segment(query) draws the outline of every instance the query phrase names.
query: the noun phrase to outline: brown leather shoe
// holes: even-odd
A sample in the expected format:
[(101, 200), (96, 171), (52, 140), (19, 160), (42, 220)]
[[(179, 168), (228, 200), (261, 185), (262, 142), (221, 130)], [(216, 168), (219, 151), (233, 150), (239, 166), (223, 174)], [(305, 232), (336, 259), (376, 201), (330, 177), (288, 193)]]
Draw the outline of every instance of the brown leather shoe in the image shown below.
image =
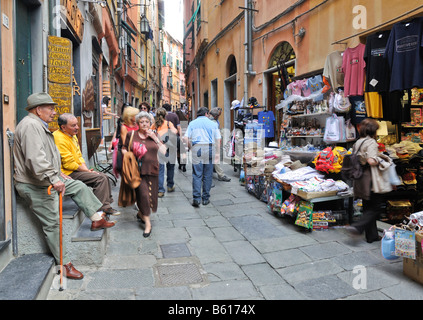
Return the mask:
[(83, 278), (83, 274), (76, 269), (74, 267), (70, 261), (69, 263), (63, 266), (64, 270), (64, 274), (67, 278), (71, 279), (75, 279), (78, 280)]
[(93, 221), (91, 225), (91, 231), (96, 231), (101, 229), (113, 227), (115, 224), (115, 222), (111, 222), (107, 221), (103, 218), (102, 219), (97, 221)]

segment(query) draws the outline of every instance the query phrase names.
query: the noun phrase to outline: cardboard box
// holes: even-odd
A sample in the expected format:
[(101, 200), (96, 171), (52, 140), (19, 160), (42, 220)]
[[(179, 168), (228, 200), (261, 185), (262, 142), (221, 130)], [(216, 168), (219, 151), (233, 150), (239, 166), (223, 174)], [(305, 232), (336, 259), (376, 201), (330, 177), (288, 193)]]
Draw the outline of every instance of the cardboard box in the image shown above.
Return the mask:
[(305, 192), (301, 190), (299, 190), (295, 192), (293, 190), (292, 192), (296, 194), (302, 198), (306, 200), (323, 197), (328, 197), (337, 195), (337, 191), (318, 192)]
[(423, 257), (421, 244), (423, 236), (423, 232), (416, 232), (416, 259), (403, 258), (403, 271), (404, 275), (417, 282), (423, 284)]
[(416, 260), (411, 259), (407, 258), (403, 258), (403, 271), (404, 275), (417, 282), (423, 284), (423, 265)]

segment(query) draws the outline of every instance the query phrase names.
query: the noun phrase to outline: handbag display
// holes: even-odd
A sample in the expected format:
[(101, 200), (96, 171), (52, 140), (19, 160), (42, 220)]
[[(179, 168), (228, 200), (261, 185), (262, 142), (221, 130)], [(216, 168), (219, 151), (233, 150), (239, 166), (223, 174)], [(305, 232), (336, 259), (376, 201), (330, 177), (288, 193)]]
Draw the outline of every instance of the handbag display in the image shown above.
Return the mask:
[(331, 116), (326, 119), (326, 123), (323, 141), (327, 143), (345, 142), (346, 138), (346, 134), (344, 118), (343, 116), (337, 116), (336, 114), (332, 114)]
[(348, 97), (345, 97), (344, 92), (344, 91), (340, 89), (339, 88), (338, 93), (336, 93), (334, 97), (333, 104), (334, 111), (338, 112), (342, 112), (345, 113), (350, 111), (351, 107), (351, 102), (350, 102)]

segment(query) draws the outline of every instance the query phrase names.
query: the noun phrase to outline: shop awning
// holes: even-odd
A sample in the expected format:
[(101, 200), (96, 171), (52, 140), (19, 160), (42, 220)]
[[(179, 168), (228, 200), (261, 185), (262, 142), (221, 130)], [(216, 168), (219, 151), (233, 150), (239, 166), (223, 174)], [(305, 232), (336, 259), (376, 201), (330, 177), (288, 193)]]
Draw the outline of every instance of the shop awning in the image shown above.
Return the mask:
[(201, 0), (198, 4), (197, 8), (187, 24), (187, 26), (193, 21), (195, 20), (198, 12), (201, 6)]
[(135, 40), (131, 35), (131, 34), (136, 35), (137, 35), (137, 33), (129, 24), (122, 20), (121, 23), (122, 26), (124, 30), (125, 30), (132, 41), (136, 41)]

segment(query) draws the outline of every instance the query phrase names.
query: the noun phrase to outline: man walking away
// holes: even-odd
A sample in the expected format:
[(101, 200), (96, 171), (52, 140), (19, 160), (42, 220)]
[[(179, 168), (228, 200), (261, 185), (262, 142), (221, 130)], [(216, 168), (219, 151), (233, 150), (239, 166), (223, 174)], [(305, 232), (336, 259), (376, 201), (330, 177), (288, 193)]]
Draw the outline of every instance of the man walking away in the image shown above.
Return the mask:
[(211, 121), (208, 117), (208, 110), (205, 106), (198, 110), (196, 119), (189, 124), (184, 137), (192, 153), (192, 177), (193, 199), (192, 205), (195, 207), (199, 206), (201, 199), (204, 206), (210, 203), (210, 191), (212, 184), (213, 166), (214, 162), (218, 163), (220, 158), (220, 143), (221, 137), (219, 129), (216, 122)]

